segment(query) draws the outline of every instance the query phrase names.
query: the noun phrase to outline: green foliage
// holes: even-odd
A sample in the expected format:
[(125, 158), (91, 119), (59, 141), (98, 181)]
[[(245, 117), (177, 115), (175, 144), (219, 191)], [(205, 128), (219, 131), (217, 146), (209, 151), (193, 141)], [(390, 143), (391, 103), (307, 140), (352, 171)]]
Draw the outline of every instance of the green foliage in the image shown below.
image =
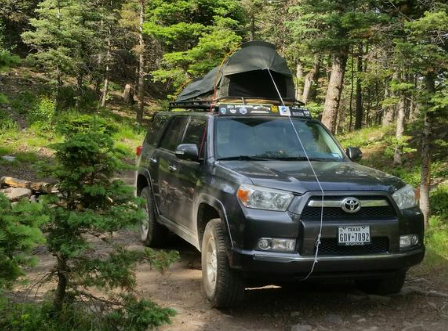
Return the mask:
[(240, 27), (245, 21), (241, 4), (235, 0), (216, 1), (206, 0), (173, 0), (167, 1), (157, 0), (149, 2), (149, 7), (147, 12), (148, 20), (145, 24), (144, 30), (147, 35), (151, 35), (162, 43), (166, 51), (163, 56), (162, 67), (152, 73), (155, 80), (171, 83), (174, 88), (178, 89), (193, 79), (206, 73), (221, 62), (228, 53), (235, 50), (242, 40)]
[(448, 186), (446, 183), (445, 185), (441, 185), (437, 187), (438, 188), (431, 192), (430, 197), (431, 208), (433, 213), (434, 214), (443, 218), (447, 224), (448, 226)]
[(0, 291), (6, 287), (10, 286), (17, 278), (23, 275), (22, 266), (34, 265), (35, 259), (30, 256), (31, 251), (36, 245), (44, 242), (44, 238), (39, 227), (47, 223), (48, 218), (43, 211), (43, 207), (41, 204), (31, 203), (25, 199), (13, 206), (1, 192), (0, 195)]
[(74, 111), (70, 111), (65, 113), (61, 114), (56, 124), (56, 132), (62, 135), (71, 135), (81, 133), (96, 132), (105, 134), (110, 135), (116, 133), (119, 129), (118, 125), (111, 121), (106, 119), (106, 118), (94, 115), (84, 114)]
[(10, 117), (4, 110), (0, 109), (0, 131), (16, 130), (18, 127), (16, 122), (10, 118)]
[[(64, 319), (65, 310), (73, 311), (80, 302), (79, 298), (86, 297), (99, 307), (102, 314), (97, 313), (95, 317), (98, 330), (120, 330), (124, 328), (137, 331), (167, 323), (173, 310), (161, 308), (149, 301), (141, 300), (130, 294), (136, 284), (134, 271), (136, 263), (154, 259), (161, 268), (167, 268), (174, 260), (175, 253), (168, 253), (151, 255), (145, 252), (128, 250), (113, 241), (113, 233), (126, 228), (134, 228), (146, 218), (139, 198), (135, 198), (131, 187), (125, 186), (121, 180), (112, 179), (121, 167), (121, 162), (115, 158), (117, 152), (111, 137), (98, 126), (90, 127), (91, 122), (87, 121), (87, 126), (79, 125), (81, 129), (69, 130), (63, 143), (54, 145), (57, 164), (50, 169), (53, 177), (58, 179), (59, 197), (49, 197), (47, 202), (50, 206), (47, 211), (51, 217), (51, 224), (45, 229), (49, 249), (57, 258), (57, 271), (60, 276), (58, 290), (55, 294), (53, 310), (60, 319)], [(96, 242), (87, 239), (97, 237), (102, 239), (102, 245), (107, 245), (108, 255), (96, 253)], [(86, 292), (87, 288), (96, 288), (110, 297), (106, 301)], [(60, 290), (61, 282), (66, 285)], [(83, 121), (91, 117), (82, 117)], [(116, 289), (122, 290), (117, 295)]]
[(88, 330), (103, 331), (119, 331), (123, 330), (138, 331), (147, 331), (149, 325), (149, 330), (170, 322), (170, 317), (175, 316), (175, 311), (168, 308), (163, 308), (152, 302), (147, 300), (138, 300), (132, 296), (123, 296), (124, 306), (118, 309), (105, 312), (105, 318), (98, 318), (98, 314), (94, 308), (81, 305), (66, 305), (60, 314), (58, 320), (54, 318), (51, 301), (46, 300), (42, 303), (32, 304), (28, 304), (9, 302), (5, 302), (0, 308), (2, 312), (0, 316), (0, 329), (4, 331), (84, 331)]
[(146, 253), (151, 264), (151, 267), (163, 273), (174, 263), (180, 260), (180, 256), (178, 252), (176, 251), (155, 251), (147, 247), (146, 252)]
[(39, 128), (44, 129), (48, 129), (53, 126), (56, 113), (56, 108), (55, 103), (51, 98), (44, 97), (39, 100), (37, 104), (28, 114), (28, 119), (30, 123), (35, 125)]

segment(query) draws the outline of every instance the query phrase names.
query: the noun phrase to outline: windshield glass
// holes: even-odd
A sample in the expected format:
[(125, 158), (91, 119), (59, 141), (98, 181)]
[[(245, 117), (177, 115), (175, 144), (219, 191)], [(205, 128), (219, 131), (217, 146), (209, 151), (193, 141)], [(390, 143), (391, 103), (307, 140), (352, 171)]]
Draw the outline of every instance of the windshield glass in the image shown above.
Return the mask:
[[(248, 159), (259, 160), (273, 159), (288, 160), (306, 160), (306, 156), (303, 149), (300, 144), (294, 131), (289, 118), (259, 118), (236, 118), (222, 117), (216, 119), (215, 152), (215, 156), (217, 160), (234, 159), (239, 159), (244, 160)], [(322, 126), (315, 122), (291, 119), (299, 135), (308, 156), (311, 160), (322, 161), (342, 161), (344, 157), (340, 149), (334, 140), (325, 130)]]

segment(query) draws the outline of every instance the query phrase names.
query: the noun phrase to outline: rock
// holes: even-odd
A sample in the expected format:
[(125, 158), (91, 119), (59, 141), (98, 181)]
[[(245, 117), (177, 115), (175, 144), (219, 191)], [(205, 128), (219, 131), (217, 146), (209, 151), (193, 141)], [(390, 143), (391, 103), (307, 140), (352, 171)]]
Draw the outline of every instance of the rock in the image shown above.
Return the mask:
[(333, 314), (329, 314), (325, 319), (328, 323), (337, 324), (342, 324), (343, 322), (342, 318), (340, 316)]
[(291, 312), (290, 316), (292, 317), (296, 317), (300, 315), (300, 312), (298, 311), (293, 311), (295, 312)]
[(6, 156), (2, 156), (2, 159), (7, 161), (9, 162), (13, 162), (17, 159), (16, 158), (15, 156), (4, 155)]
[(31, 182), (29, 181), (19, 179), (11, 177), (5, 176), (0, 178), (0, 185), (4, 186), (4, 185), (17, 188), (31, 188)]
[(355, 294), (347, 294), (347, 299), (349, 299), (351, 301), (359, 301), (367, 299), (367, 295)]
[(0, 190), (1, 193), (5, 194), (5, 195), (9, 200), (13, 202), (18, 201), (23, 198), (30, 198), (32, 194), (32, 190), (25, 188), (8, 188)]
[(351, 316), (353, 319), (357, 319), (361, 318), (361, 316), (357, 314), (355, 314)]
[(367, 320), (365, 318), (361, 318), (357, 320), (357, 323), (365, 323)]
[(378, 295), (368, 295), (369, 299), (374, 302), (380, 304), (386, 304), (390, 302), (391, 301), (391, 297)]
[(432, 302), (427, 302), (428, 305), (432, 308), (438, 311), (439, 309), (436, 303)]
[(291, 331), (311, 331), (313, 330), (312, 326), (308, 325), (298, 324), (291, 326)]
[(380, 329), (376, 326), (372, 326), (372, 327), (365, 329), (362, 330), (364, 331), (376, 331)]

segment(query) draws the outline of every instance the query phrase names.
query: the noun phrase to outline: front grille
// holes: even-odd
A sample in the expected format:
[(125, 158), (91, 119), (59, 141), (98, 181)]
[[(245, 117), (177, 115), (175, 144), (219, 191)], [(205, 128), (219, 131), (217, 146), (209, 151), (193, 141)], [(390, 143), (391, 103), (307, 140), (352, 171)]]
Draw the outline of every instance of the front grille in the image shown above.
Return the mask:
[[(365, 220), (384, 219), (388, 219), (395, 218), (396, 214), (394, 208), (389, 204), (388, 206), (374, 207), (362, 207), (360, 211), (353, 214), (347, 213), (339, 207), (324, 207), (324, 214), (323, 216), (324, 220)], [(320, 220), (321, 214), (321, 207), (312, 207), (306, 206), (303, 210), (301, 214), (301, 219), (315, 219)], [(370, 197), (357, 197), (358, 199), (362, 200), (377, 199), (382, 197), (372, 196)], [(325, 197), (325, 200), (339, 200), (344, 197)], [(316, 200), (320, 201), (320, 197), (312, 199), (310, 200)]]
[(388, 252), (388, 237), (376, 237), (371, 239), (371, 243), (367, 245), (357, 246), (342, 246), (338, 245), (336, 238), (322, 238), (318, 254), (320, 256), (333, 256), (337, 255), (340, 256), (363, 255), (375, 254), (386, 253)]

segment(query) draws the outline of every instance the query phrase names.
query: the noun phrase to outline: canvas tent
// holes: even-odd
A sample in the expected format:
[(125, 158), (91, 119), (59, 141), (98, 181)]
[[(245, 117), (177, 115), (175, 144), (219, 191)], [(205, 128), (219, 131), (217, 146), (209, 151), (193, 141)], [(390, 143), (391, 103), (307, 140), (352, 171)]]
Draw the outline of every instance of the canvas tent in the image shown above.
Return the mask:
[(223, 97), (246, 98), (278, 99), (279, 97), (271, 78), (272, 76), (283, 99), (290, 100), (294, 99), (295, 93), (292, 75), (285, 60), (276, 51), (275, 46), (269, 43), (260, 41), (252, 41), (243, 45), (241, 49), (225, 60), (223, 64), (213, 69), (202, 78), (194, 81), (187, 86), (179, 95), (176, 102), (196, 100), (205, 100), (218, 99)]

